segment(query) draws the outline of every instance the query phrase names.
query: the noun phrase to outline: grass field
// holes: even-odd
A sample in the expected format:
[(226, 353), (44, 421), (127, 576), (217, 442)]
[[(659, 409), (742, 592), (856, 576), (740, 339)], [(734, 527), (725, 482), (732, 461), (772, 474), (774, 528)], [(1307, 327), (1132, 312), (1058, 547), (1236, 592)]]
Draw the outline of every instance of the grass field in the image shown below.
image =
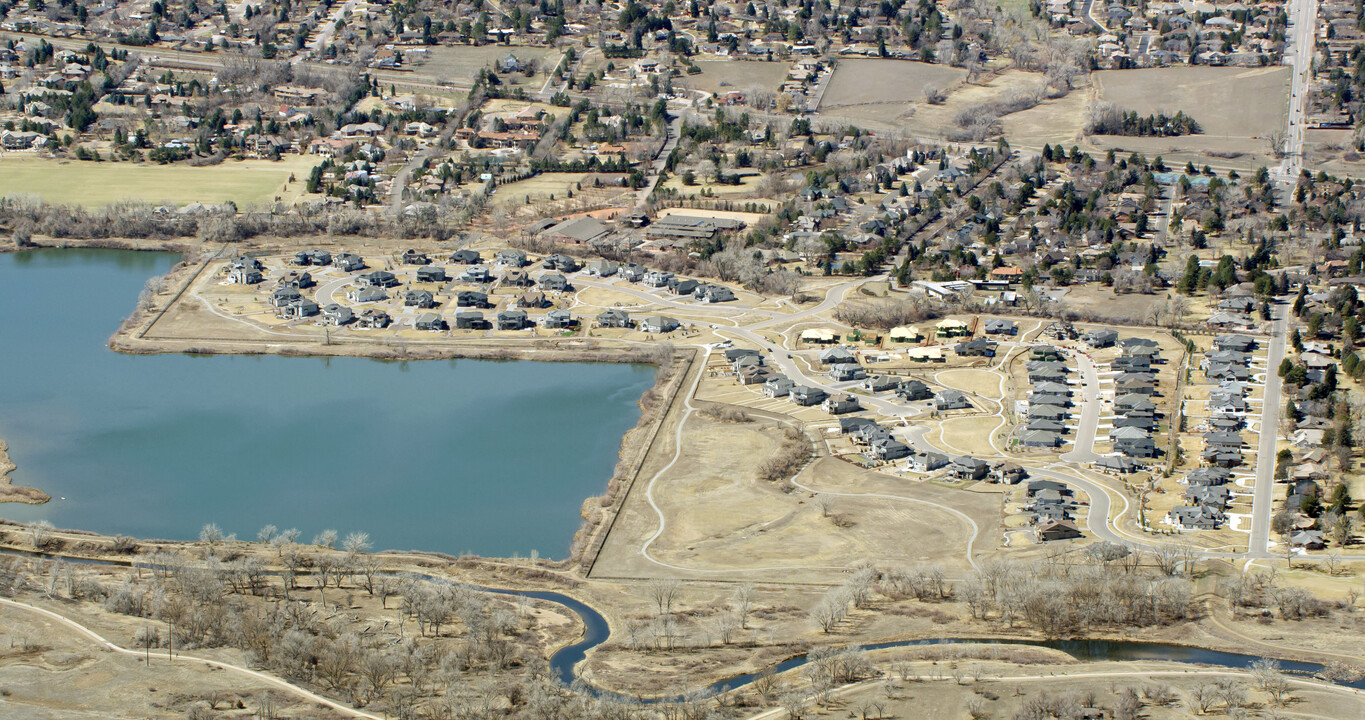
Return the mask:
[(686, 75), (676, 82), (683, 84), (690, 88), (716, 94), (734, 91), (750, 93), (757, 91), (777, 92), (791, 67), (788, 63), (778, 62), (736, 61), (700, 61), (696, 63), (703, 71), (698, 75)]
[(966, 70), (940, 65), (898, 60), (854, 59), (840, 61), (821, 103), (821, 109), (856, 104), (918, 102), (923, 101), (925, 87), (933, 86), (944, 91), (966, 77)]
[[(311, 156), (290, 156), (279, 162), (261, 160), (229, 161), (214, 166), (158, 165), (152, 163), (58, 161), (0, 152), (0, 196), (35, 195), (48, 202), (97, 206), (130, 199), (178, 205), (200, 202), (208, 204), (232, 201), (240, 208), (270, 203), (278, 195), (286, 202), (292, 202), (301, 194), (308, 172), (319, 160)], [(297, 182), (286, 183), (292, 173)]]
[[(538, 90), (540, 84), (563, 55), (555, 48), (523, 47), (512, 47), (497, 45), (478, 46), (431, 47), (429, 60), (417, 66), (417, 72), (441, 80), (472, 80), (477, 72), (512, 54), (524, 63), (534, 60), (539, 64), (534, 80)], [(517, 74), (518, 78), (525, 83), (525, 78)]]
[(570, 191), (578, 192), (577, 184), (587, 175), (581, 173), (545, 173), (528, 179), (506, 184), (498, 187), (492, 199), (493, 204), (501, 205), (524, 204), (555, 199), (564, 199)]

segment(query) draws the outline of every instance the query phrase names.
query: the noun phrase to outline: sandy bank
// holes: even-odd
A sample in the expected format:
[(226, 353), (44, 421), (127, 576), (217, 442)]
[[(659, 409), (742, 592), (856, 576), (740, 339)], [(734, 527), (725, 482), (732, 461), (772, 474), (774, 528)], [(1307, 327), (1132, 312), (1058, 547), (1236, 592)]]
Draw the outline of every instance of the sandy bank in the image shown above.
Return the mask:
[(17, 467), (10, 461), (8, 454), (8, 444), (0, 439), (0, 502), (14, 502), (30, 504), (43, 504), (50, 500), (51, 496), (37, 489), (15, 485), (9, 477), (9, 473)]

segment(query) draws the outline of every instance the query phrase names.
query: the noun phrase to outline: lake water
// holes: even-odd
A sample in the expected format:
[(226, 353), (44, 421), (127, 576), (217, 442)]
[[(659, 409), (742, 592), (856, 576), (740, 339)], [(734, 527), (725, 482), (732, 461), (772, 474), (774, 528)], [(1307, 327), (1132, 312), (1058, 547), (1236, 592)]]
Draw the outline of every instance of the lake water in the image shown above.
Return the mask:
[(458, 360), (393, 363), (351, 358), (287, 358), (268, 356), (130, 356), (111, 352), (105, 342), (132, 308), (146, 278), (167, 271), (176, 259), (168, 254), (94, 250), (46, 250), (0, 257), (0, 437), (9, 442), (14, 482), (48, 491), (54, 499), (43, 507), (0, 503), (0, 516), (19, 521), (47, 519), (57, 526), (148, 538), (193, 539), (208, 521), (248, 539), (266, 524), (301, 529), (305, 542), (322, 529), (369, 532), (376, 547), (501, 556), (537, 552), (550, 557), (566, 556), (584, 497), (602, 493), (614, 467), (622, 435), (639, 420), (638, 398), (654, 382), (652, 366)]

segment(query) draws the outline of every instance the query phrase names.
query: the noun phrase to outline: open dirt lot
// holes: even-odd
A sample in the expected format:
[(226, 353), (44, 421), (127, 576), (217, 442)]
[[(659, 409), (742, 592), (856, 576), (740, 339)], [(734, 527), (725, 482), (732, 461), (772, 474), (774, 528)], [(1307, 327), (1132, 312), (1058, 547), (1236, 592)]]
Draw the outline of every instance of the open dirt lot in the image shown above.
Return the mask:
[(966, 77), (966, 70), (941, 65), (899, 60), (871, 59), (855, 59), (840, 61), (821, 103), (820, 110), (848, 105), (923, 102), (925, 88), (931, 86), (946, 91)]
[(715, 94), (735, 91), (747, 93), (760, 92), (777, 92), (792, 65), (784, 62), (732, 61), (697, 61), (697, 66), (703, 70), (701, 74), (684, 76), (675, 81), (676, 84)]
[[(664, 426), (658, 442), (625, 503), (594, 568), (593, 577), (673, 577), (814, 583), (838, 582), (848, 567), (863, 561), (909, 566), (921, 562), (939, 562), (956, 572), (965, 571), (967, 544), (978, 532), (951, 508), (972, 516), (984, 535), (976, 540), (975, 549), (993, 547), (998, 503), (992, 496), (958, 492), (867, 471), (830, 457), (817, 460), (796, 476), (791, 490), (757, 478), (756, 468), (782, 445), (782, 431), (766, 420), (735, 424), (721, 424), (693, 414), (684, 425), (682, 455), (664, 477), (650, 487), (650, 480), (673, 456), (674, 417)], [(640, 549), (661, 526), (656, 504), (667, 520), (645, 556)]]
[[(319, 161), (316, 156), (289, 156), (278, 162), (262, 160), (227, 161), (219, 165), (200, 167), (158, 165), (154, 163), (58, 161), (11, 153), (0, 153), (0, 196), (38, 195), (45, 202), (99, 206), (126, 200), (183, 205), (195, 202), (213, 204), (232, 201), (240, 208), (271, 203), (276, 196), (290, 203), (301, 194), (309, 171)], [(296, 182), (287, 182), (292, 174)]]
[(1264, 138), (1274, 131), (1283, 129), (1287, 121), (1287, 98), (1290, 73), (1285, 67), (1255, 68), (1182, 67), (1098, 72), (1092, 76), (1095, 87), (1094, 98), (1140, 114), (1182, 111), (1194, 117), (1203, 127), (1202, 134), (1172, 138), (1095, 137), (1090, 141), (1100, 149), (1116, 148), (1153, 155), (1161, 154), (1168, 162), (1190, 160), (1240, 168), (1273, 163)]

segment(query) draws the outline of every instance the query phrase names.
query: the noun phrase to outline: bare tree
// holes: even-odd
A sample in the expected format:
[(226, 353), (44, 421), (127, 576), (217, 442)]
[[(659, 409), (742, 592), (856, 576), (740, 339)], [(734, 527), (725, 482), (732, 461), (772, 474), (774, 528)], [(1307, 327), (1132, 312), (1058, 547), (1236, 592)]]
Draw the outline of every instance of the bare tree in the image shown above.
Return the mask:
[(672, 613), (674, 604), (680, 589), (680, 583), (675, 579), (659, 579), (650, 582), (649, 589), (650, 596), (654, 602), (657, 613), (661, 615)]
[(732, 608), (742, 629), (747, 629), (747, 625), (756, 593), (756, 589), (753, 583), (743, 583), (736, 588), (732, 598)]

